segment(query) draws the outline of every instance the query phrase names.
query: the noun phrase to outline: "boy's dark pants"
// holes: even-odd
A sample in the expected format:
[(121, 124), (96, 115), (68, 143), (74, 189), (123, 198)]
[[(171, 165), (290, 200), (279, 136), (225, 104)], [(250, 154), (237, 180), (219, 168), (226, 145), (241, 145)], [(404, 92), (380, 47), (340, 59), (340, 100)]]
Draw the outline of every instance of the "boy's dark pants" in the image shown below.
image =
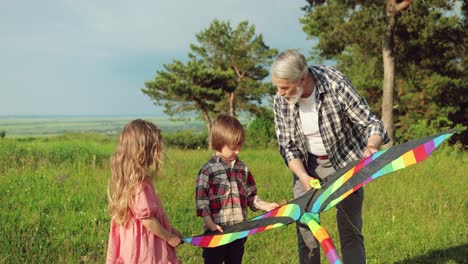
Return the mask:
[[(246, 238), (242, 238), (225, 245), (213, 248), (203, 248), (203, 256), (205, 264), (220, 264), (224, 262), (226, 264), (242, 264), (242, 259), (244, 252), (244, 245), (247, 239)], [(213, 232), (205, 232), (205, 234), (211, 233)]]
[[(359, 264), (366, 263), (365, 255), (364, 240), (361, 232), (362, 228), (362, 205), (364, 197), (363, 189), (359, 189), (340, 202), (336, 207), (336, 215), (341, 248), (342, 257), (344, 264)], [(299, 262), (302, 264), (320, 264), (320, 249), (318, 243), (309, 229), (306, 225), (297, 222), (296, 226), (298, 238)], [(332, 166), (330, 160), (326, 159), (319, 159), (315, 156), (309, 154), (308, 166), (307, 170), (310, 176), (318, 177), (324, 181), (328, 181), (326, 177), (335, 171)], [(304, 187), (295, 175), (295, 180), (293, 190), (295, 198), (302, 196), (305, 192)]]

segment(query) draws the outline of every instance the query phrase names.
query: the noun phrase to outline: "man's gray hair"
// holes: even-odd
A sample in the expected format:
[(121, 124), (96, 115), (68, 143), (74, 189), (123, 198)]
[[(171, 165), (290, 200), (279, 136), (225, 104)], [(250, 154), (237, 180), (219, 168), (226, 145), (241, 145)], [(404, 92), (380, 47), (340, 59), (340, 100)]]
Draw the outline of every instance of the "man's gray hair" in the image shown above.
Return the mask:
[(304, 55), (300, 53), (297, 49), (291, 49), (283, 51), (279, 54), (271, 66), (270, 71), (270, 75), (277, 78), (284, 79), (291, 82), (298, 81), (303, 75), (307, 73), (308, 69), (307, 62)]

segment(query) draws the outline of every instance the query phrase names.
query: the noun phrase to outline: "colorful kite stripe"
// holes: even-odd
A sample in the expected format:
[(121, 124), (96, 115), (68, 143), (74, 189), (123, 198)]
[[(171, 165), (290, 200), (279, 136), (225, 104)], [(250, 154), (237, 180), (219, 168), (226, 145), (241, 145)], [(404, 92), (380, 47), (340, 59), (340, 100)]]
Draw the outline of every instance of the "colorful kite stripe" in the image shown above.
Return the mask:
[(301, 210), (300, 207), (296, 204), (286, 204), (264, 214), (256, 217), (251, 220), (256, 220), (273, 217), (290, 217), (296, 221), (298, 220), (301, 214)]
[(199, 236), (187, 238), (183, 238), (183, 241), (190, 244), (202, 247), (215, 247), (224, 245), (241, 238), (261, 232), (267, 230), (286, 225), (282, 223), (276, 223), (276, 224), (260, 227), (249, 230), (231, 233), (226, 234), (206, 235)]
[(364, 167), (387, 151), (387, 149), (376, 152), (376, 153), (362, 160), (354, 167), (349, 170), (344, 174), (340, 177), (321, 194), (314, 203), (311, 209), (311, 212), (318, 213), (322, 205), (328, 198), (332, 194), (337, 190), (345, 183), (354, 175), (358, 172)]
[(301, 217), (300, 221), (308, 225), (316, 239), (319, 241), (321, 247), (328, 259), (331, 264), (341, 264), (342, 262), (339, 257), (335, 247), (331, 239), (329, 234), (326, 229), (319, 225), (319, 215), (312, 213), (306, 213)]
[[(323, 210), (324, 212), (334, 206), (355, 191), (364, 186), (368, 183), (384, 175), (395, 171), (400, 170), (420, 162), (424, 160), (445, 140), (449, 138), (453, 134), (443, 134), (405, 153), (385, 166), (381, 169), (362, 182), (358, 184), (348, 191), (339, 197), (331, 201)], [(378, 153), (375, 153), (372, 157)]]
[[(229, 233), (223, 233), (212, 235), (206, 235), (198, 236), (194, 237), (184, 238), (184, 242), (194, 245), (202, 247), (215, 247), (227, 244), (238, 239), (261, 232), (267, 230), (279, 227), (286, 225), (282, 223), (277, 223), (271, 225), (263, 226), (249, 230), (237, 232)], [(286, 204), (264, 214), (250, 220), (257, 220), (265, 218), (278, 217), (290, 217), (293, 219), (291, 222), (297, 221), (301, 213), (301, 210), (299, 206), (295, 204)]]

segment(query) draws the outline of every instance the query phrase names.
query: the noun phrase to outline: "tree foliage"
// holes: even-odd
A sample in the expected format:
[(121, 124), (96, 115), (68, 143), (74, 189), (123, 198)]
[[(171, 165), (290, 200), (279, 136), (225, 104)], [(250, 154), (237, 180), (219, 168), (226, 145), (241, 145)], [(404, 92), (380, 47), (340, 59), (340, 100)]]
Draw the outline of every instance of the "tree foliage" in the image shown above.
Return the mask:
[(190, 49), (191, 49), (190, 58), (200, 58), (211, 67), (216, 67), (225, 70), (232, 70), (235, 74), (234, 85), (226, 89), (225, 100), (220, 100), (216, 107), (218, 111), (229, 113), (234, 116), (237, 114), (237, 110), (256, 113), (259, 105), (266, 94), (271, 94), (274, 90), (271, 84), (262, 81), (269, 74), (266, 68), (271, 62), (273, 57), (278, 53), (276, 49), (269, 48), (264, 42), (261, 34), (255, 34), (255, 25), (249, 25), (248, 21), (242, 21), (234, 30), (229, 22), (214, 20), (209, 27), (195, 35), (199, 44), (191, 44)]
[(146, 88), (141, 91), (146, 94), (158, 104), (164, 106), (164, 112), (171, 116), (175, 114), (186, 112), (191, 112), (199, 114), (204, 119), (207, 126), (208, 134), (210, 134), (212, 115), (216, 113), (215, 105), (223, 99), (224, 90), (232, 90), (234, 74), (231, 70), (225, 70), (208, 66), (198, 60), (192, 59), (185, 64), (177, 60), (170, 64), (164, 64), (164, 70), (157, 71), (155, 79), (145, 83)]
[[(394, 32), (394, 56), (396, 68), (395, 89), (395, 103), (394, 107), (397, 132), (397, 139), (402, 139), (404, 134), (410, 132), (419, 119), (436, 120), (446, 117), (455, 124), (467, 123), (466, 110), (468, 104), (467, 93), (468, 76), (466, 47), (467, 39), (467, 3), (459, 1), (431, 0), (413, 0), (408, 8), (399, 13)], [(347, 74), (376, 111), (381, 103), (383, 69), (382, 58), (382, 40), (387, 22), (385, 2), (373, 0), (367, 1), (357, 1), (341, 0), (321, 1), (308, 0), (308, 5), (303, 9), (306, 13), (302, 20), (304, 32), (310, 37), (319, 39), (312, 57), (317, 59), (334, 59), (337, 63), (337, 67)]]
[(274, 115), (273, 111), (269, 108), (261, 107), (258, 112), (254, 119), (250, 122), (247, 131), (247, 143), (249, 147), (265, 148), (277, 146), (275, 129), (274, 124)]

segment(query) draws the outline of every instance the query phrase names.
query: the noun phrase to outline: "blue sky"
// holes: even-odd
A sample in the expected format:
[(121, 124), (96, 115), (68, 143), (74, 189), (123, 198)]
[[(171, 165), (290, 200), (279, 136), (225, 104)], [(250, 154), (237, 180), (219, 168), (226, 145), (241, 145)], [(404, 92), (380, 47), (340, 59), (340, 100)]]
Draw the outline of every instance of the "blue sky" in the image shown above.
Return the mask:
[(190, 43), (196, 43), (195, 34), (207, 28), (214, 18), (230, 22), (234, 28), (243, 19), (255, 25), (257, 34), (262, 34), (267, 45), (276, 49), (300, 48), (306, 55), (312, 46), (312, 41), (307, 39), (298, 20), (305, 13), (299, 8), (306, 4), (306, 0), (203, 0), (199, 1), (185, 0), (140, 0), (132, 1), (110, 0), (45, 0), (39, 1), (27, 0), (3, 0), (0, 4), (0, 64), (0, 116), (35, 115), (156, 115), (161, 113), (161, 109), (156, 107), (150, 99), (140, 91), (145, 82), (154, 78), (156, 70), (176, 59), (186, 60)]

